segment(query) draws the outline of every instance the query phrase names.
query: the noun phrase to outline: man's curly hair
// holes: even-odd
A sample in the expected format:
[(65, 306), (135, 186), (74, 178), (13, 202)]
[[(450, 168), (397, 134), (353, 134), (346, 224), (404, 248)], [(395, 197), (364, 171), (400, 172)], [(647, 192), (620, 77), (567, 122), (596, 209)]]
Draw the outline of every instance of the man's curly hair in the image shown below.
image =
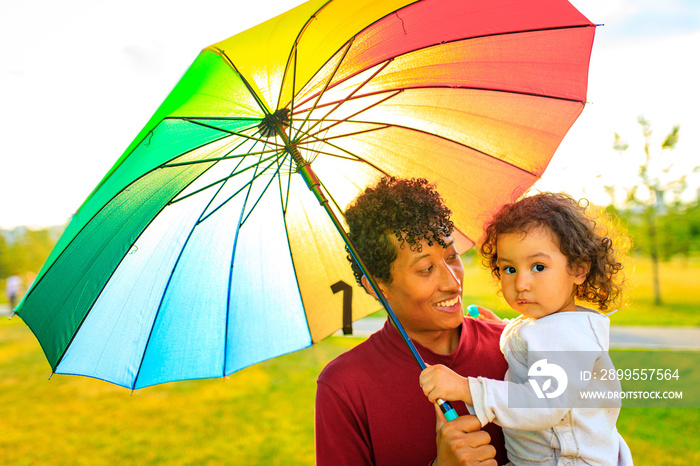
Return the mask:
[[(349, 227), (348, 234), (363, 261), (374, 278), (389, 285), (392, 280), (390, 268), (399, 253), (388, 236), (393, 234), (402, 246), (407, 243), (412, 251), (420, 252), (422, 239), (431, 247), (434, 241), (446, 248), (443, 238), (450, 235), (455, 227), (450, 219), (451, 212), (446, 206), (434, 186), (425, 179), (400, 179), (393, 177), (383, 177), (376, 186), (368, 188), (345, 210), (345, 218)], [(348, 255), (356, 280), (362, 286), (361, 280), (363, 273), (351, 254)]]
[[(543, 227), (549, 230), (563, 255), (567, 257), (569, 266), (572, 271), (581, 266), (588, 266), (589, 270), (585, 282), (577, 287), (575, 295), (577, 299), (596, 304), (603, 311), (621, 298), (623, 276), (617, 273), (623, 269), (622, 263), (618, 261), (616, 252), (606, 230), (585, 212), (589, 205), (587, 200), (577, 201), (567, 194), (546, 192), (523, 198), (516, 202), (503, 206), (486, 227), (485, 234), (480, 250), (486, 266), (490, 268), (494, 276), (500, 279), (500, 271), (497, 265), (498, 258), (496, 246), (497, 236), (504, 234), (526, 234), (533, 229)], [(619, 246), (624, 251), (624, 244)]]

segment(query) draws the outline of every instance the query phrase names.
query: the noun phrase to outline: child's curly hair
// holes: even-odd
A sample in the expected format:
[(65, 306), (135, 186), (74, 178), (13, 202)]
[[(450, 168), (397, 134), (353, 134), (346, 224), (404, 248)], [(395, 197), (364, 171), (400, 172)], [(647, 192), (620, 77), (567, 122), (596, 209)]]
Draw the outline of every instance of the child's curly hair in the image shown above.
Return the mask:
[[(446, 206), (433, 185), (423, 178), (411, 179), (398, 179), (394, 177), (383, 177), (376, 186), (368, 188), (345, 210), (345, 218), (349, 227), (348, 235), (373, 277), (389, 285), (392, 279), (390, 268), (397, 256), (398, 252), (390, 240), (389, 235), (393, 234), (402, 246), (407, 242), (412, 251), (421, 251), (420, 241), (425, 240), (430, 247), (435, 242), (446, 248), (443, 238), (452, 234), (454, 226), (450, 218), (451, 212)], [(357, 281), (362, 287), (361, 279), (364, 273), (349, 253), (348, 257)]]
[[(622, 263), (618, 261), (616, 251), (606, 229), (585, 213), (590, 204), (584, 199), (578, 202), (567, 194), (543, 192), (529, 197), (524, 197), (516, 202), (503, 206), (488, 224), (480, 251), (484, 259), (484, 264), (491, 269), (493, 275), (500, 279), (500, 271), (497, 265), (498, 258), (496, 244), (498, 235), (518, 233), (526, 234), (534, 228), (545, 227), (551, 232), (561, 251), (567, 258), (570, 269), (574, 270), (579, 266), (588, 266), (589, 270), (584, 283), (576, 287), (575, 298), (597, 304), (600, 310), (605, 311), (614, 303), (618, 303), (621, 298), (624, 277), (619, 273), (623, 268)], [(627, 244), (616, 245), (622, 254), (630, 246), (627, 239)]]

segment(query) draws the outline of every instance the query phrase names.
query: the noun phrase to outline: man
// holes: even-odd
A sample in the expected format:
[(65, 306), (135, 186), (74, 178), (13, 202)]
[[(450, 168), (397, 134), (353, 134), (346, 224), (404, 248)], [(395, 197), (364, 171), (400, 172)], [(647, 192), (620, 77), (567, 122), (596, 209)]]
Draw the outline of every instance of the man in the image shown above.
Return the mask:
[[(425, 179), (406, 180), (384, 177), (376, 187), (367, 189), (345, 212), (350, 237), (386, 299), (427, 364), (443, 364), (464, 376), (479, 376), (502, 379), (507, 367), (499, 348), (499, 339), (503, 326), (480, 319), (464, 319), (462, 307), (463, 267), (451, 236), (454, 227), (449, 217), (451, 213), (433, 187)], [(318, 465), (389, 465), (498, 464), (507, 462), (501, 429), (491, 423), (481, 430), (479, 421), (468, 413), (463, 403), (453, 403), (460, 417), (448, 423), (423, 394), (419, 384), (421, 370), (395, 327), (388, 320), (382, 329), (357, 346), (328, 364), (319, 377), (316, 404), (316, 456)], [(359, 268), (350, 258), (358, 282), (371, 294), (376, 296)]]

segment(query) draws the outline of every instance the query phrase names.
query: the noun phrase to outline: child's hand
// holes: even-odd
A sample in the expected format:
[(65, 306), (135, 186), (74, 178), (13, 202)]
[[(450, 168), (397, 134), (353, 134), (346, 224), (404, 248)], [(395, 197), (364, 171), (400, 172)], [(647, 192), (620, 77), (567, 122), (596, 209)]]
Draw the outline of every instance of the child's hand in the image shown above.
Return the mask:
[(486, 308), (472, 304), (467, 307), (468, 313), (471, 317), (477, 318), (493, 322), (499, 323), (503, 323), (503, 320), (490, 310)]
[(447, 401), (455, 401), (460, 400), (472, 405), (471, 395), (469, 388), (468, 379), (457, 374), (443, 365), (428, 366), (420, 375), (420, 384), (424, 393), (433, 404), (439, 399)]
[(478, 306), (478, 307), (480, 314), (480, 318), (482, 318), (485, 320), (498, 323), (502, 323), (504, 321), (489, 309)]

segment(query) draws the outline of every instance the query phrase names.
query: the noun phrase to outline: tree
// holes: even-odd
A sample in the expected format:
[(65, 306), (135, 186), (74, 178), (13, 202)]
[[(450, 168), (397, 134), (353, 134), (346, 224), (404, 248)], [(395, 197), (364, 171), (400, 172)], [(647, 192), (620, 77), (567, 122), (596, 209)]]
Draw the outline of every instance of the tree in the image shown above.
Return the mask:
[[(668, 178), (673, 164), (669, 159), (668, 153), (674, 149), (678, 142), (680, 126), (676, 124), (660, 145), (660, 152), (652, 153), (652, 133), (651, 124), (643, 116), (639, 116), (637, 121), (641, 125), (644, 139), (644, 161), (639, 167), (639, 177), (640, 183), (627, 190), (625, 204), (641, 213), (645, 226), (644, 231), (649, 253), (652, 261), (652, 268), (654, 299), (656, 305), (662, 304), (658, 267), (660, 250), (659, 231), (659, 215), (668, 215), (670, 210), (678, 203), (667, 204), (664, 198), (666, 193), (672, 194), (675, 199), (687, 186), (685, 175), (676, 179)], [(629, 145), (623, 141), (620, 135), (615, 132), (613, 148), (621, 154), (627, 150)]]

